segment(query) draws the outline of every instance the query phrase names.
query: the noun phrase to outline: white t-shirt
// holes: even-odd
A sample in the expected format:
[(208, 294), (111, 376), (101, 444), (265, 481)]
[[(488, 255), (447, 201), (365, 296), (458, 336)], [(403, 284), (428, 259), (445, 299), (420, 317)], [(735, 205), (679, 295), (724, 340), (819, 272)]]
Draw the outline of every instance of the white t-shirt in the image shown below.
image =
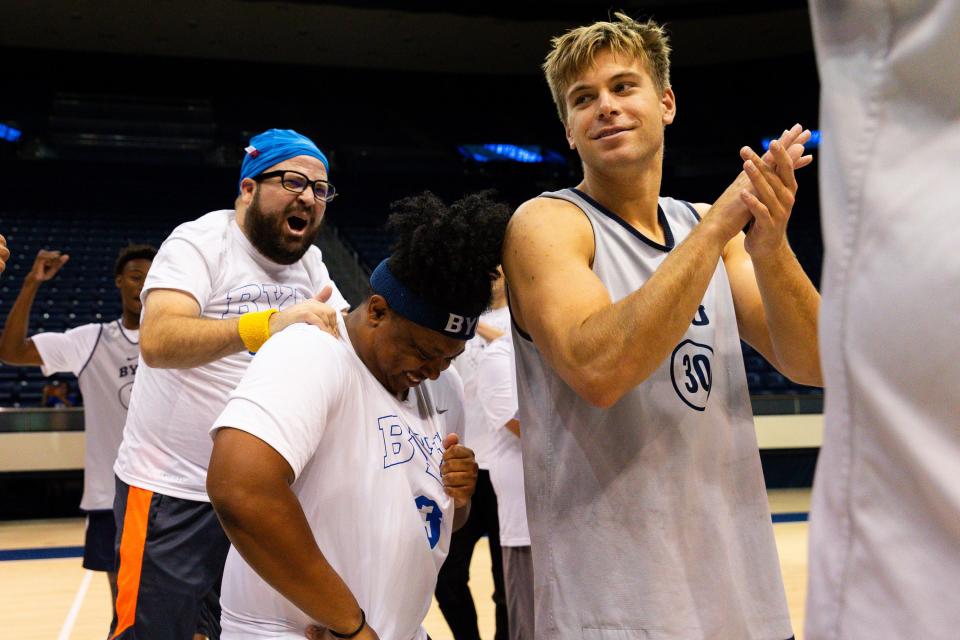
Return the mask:
[[(490, 449), (491, 445), (489, 431), (486, 426), (483, 409), (477, 399), (476, 372), (485, 349), (489, 344), (483, 337), (477, 335), (466, 343), (464, 351), (455, 361), (455, 365), (464, 383), (464, 390), (466, 417), (466, 430), (464, 444), (474, 451), (480, 469), (489, 469)], [(489, 311), (481, 315), (479, 321), (505, 333), (510, 332), (510, 315), (508, 306)]]
[(117, 320), (109, 323), (83, 325), (61, 333), (40, 333), (31, 337), (43, 362), (42, 373), (48, 376), (58, 372), (70, 372), (77, 376), (80, 390), (84, 398), (85, 453), (84, 460), (84, 490), (80, 508), (86, 511), (112, 509), (115, 490), (113, 467), (122, 438), (133, 380), (138, 368), (139, 348), (139, 330), (124, 329)]
[[(365, 612), (372, 628), (385, 640), (422, 640), (427, 636), (420, 626), (430, 607), (438, 572), (448, 552), (454, 511), (453, 500), (444, 493), (439, 468), (442, 458), (441, 441), (446, 433), (462, 433), (462, 384), (455, 370), (444, 371), (437, 381), (425, 381), (402, 402), (388, 392), (372, 375), (353, 350), (343, 326), (339, 340), (309, 325), (294, 325), (270, 340), (259, 352), (211, 430), (224, 426), (245, 430), (270, 445), (289, 463), (297, 477), (292, 485), (325, 558), (347, 584)], [(311, 619), (265, 583), (232, 548), (227, 559), (221, 592), (223, 639), (301, 638)]]
[[(127, 484), (187, 500), (208, 501), (205, 488), (206, 472), (212, 447), (207, 431), (253, 358), (248, 352), (242, 351), (192, 369), (160, 369), (142, 365), (134, 388), (123, 440), (115, 467), (116, 475)], [(285, 309), (312, 297), (328, 284), (333, 285), (318, 249), (312, 245), (300, 261), (291, 265), (278, 265), (259, 253), (240, 230), (233, 210), (221, 210), (178, 226), (162, 245), (150, 269), (141, 296), (144, 301), (153, 289), (174, 289), (188, 293), (199, 303), (202, 317), (219, 320), (269, 308)], [(339, 309), (349, 307), (335, 286), (329, 305)]]
[(523, 465), (520, 439), (505, 427), (506, 423), (515, 418), (518, 410), (512, 335), (508, 333), (488, 345), (480, 362), (477, 374), (477, 388), (478, 400), (483, 409), (487, 427), (490, 433), (490, 479), (495, 491), (497, 500), (501, 547), (530, 546), (523, 478)]

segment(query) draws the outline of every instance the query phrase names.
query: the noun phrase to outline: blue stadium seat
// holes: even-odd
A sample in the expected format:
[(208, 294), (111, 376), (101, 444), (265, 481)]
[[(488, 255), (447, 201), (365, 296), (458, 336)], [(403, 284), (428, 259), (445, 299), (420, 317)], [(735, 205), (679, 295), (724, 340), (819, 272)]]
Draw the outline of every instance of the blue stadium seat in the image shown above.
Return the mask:
[(18, 396), (18, 400), (15, 406), (26, 407), (39, 407), (41, 403), (42, 395), (41, 391), (21, 391)]
[(776, 371), (769, 371), (763, 375), (763, 378), (766, 388), (776, 391), (786, 391), (787, 387), (790, 386), (790, 382), (786, 378)]

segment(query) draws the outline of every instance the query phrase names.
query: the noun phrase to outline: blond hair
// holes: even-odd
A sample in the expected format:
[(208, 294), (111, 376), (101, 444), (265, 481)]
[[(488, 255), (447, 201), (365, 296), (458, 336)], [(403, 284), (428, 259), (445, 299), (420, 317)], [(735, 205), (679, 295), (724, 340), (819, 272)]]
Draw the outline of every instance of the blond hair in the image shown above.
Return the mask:
[(605, 51), (633, 59), (638, 59), (645, 63), (660, 95), (670, 86), (669, 71), (669, 58), (670, 52), (669, 39), (663, 27), (652, 20), (640, 22), (623, 13), (617, 12), (615, 22), (597, 22), (591, 25), (575, 28), (551, 40), (552, 48), (546, 58), (543, 69), (561, 120), (566, 124), (567, 110), (564, 95), (572, 83), (593, 64), (598, 54)]

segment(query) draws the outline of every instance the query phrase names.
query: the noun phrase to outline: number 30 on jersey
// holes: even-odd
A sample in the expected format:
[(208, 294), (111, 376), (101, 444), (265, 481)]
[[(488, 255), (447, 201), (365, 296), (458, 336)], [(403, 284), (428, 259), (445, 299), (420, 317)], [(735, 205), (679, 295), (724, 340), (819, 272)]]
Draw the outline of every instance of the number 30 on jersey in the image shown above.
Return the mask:
[(699, 411), (704, 411), (709, 397), (712, 385), (712, 378), (711, 361), (713, 354), (712, 347), (688, 339), (681, 342), (674, 351), (671, 358), (671, 377), (675, 391), (683, 402), (693, 409)]

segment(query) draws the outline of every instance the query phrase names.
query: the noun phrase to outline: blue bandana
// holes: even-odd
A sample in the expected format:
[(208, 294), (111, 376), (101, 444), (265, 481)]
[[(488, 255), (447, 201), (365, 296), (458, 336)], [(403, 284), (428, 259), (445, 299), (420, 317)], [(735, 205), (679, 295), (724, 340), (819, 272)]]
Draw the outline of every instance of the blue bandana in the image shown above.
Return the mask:
[(371, 275), (370, 284), (374, 292), (384, 297), (391, 309), (403, 317), (419, 325), (438, 332), (446, 336), (462, 340), (468, 340), (474, 337), (478, 323), (479, 316), (472, 316), (439, 310), (421, 298), (396, 278), (389, 269), (387, 260), (383, 260)]
[(308, 138), (291, 129), (270, 129), (251, 138), (249, 146), (245, 149), (246, 153), (241, 167), (240, 180), (255, 177), (270, 167), (294, 157), (304, 155), (319, 159), (323, 164), (325, 168), (329, 173), (329, 162), (321, 150)]

